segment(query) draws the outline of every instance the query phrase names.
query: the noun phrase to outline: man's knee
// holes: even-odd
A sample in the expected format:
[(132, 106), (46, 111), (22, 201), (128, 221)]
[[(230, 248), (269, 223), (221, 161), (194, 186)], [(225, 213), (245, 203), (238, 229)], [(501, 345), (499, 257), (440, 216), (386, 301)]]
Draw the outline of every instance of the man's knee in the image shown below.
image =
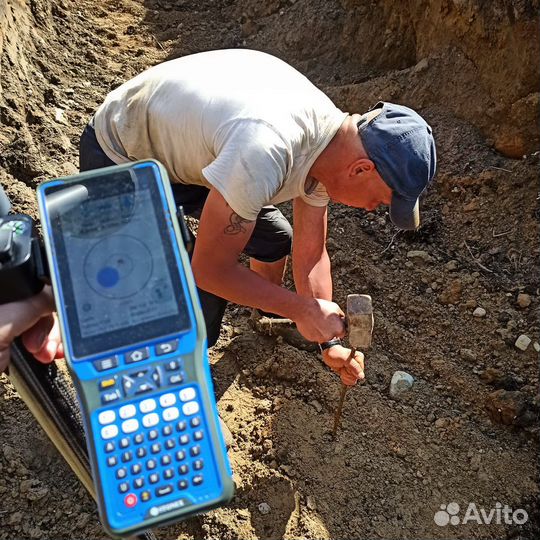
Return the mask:
[(290, 254), (292, 247), (293, 230), (290, 224), (283, 214), (276, 208), (272, 206), (263, 207), (258, 217), (256, 225), (251, 238), (245, 248), (244, 253), (257, 260), (263, 262), (275, 262)]

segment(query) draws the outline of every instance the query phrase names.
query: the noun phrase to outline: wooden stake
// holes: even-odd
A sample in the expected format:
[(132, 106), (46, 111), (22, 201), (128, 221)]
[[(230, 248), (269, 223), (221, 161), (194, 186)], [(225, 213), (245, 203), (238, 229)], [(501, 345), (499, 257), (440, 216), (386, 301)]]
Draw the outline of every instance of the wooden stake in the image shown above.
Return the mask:
[(341, 386), (339, 402), (338, 407), (335, 414), (334, 420), (334, 424), (332, 434), (335, 439), (340, 423), (343, 407), (344, 402), (347, 391), (349, 387), (342, 383)]
[[(345, 397), (349, 388), (350, 387), (341, 382), (341, 386), (339, 402), (336, 411), (334, 419), (334, 424), (332, 433), (334, 438), (335, 438), (340, 424)], [(350, 355), (346, 363), (348, 363), (355, 357), (356, 349), (353, 347)]]

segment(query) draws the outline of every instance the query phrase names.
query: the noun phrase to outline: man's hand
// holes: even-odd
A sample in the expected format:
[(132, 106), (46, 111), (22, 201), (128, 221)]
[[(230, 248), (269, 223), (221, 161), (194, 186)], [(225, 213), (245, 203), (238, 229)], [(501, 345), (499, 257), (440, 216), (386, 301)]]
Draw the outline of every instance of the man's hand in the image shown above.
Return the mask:
[(356, 382), (365, 378), (364, 371), (364, 356), (361, 352), (356, 351), (354, 358), (349, 361), (348, 360), (352, 350), (338, 344), (323, 351), (322, 355), (325, 363), (334, 371), (339, 374), (343, 383), (348, 386), (354, 386)]
[(0, 306), (0, 372), (4, 371), (8, 366), (10, 358), (10, 345), (15, 338), (22, 335), (24, 346), (40, 361), (44, 363), (50, 363), (56, 358), (63, 357), (63, 351), (57, 318), (52, 312), (54, 308), (54, 301), (50, 287), (46, 286), (43, 291), (35, 296), (23, 301), (14, 302)]
[(329, 301), (315, 298), (305, 302), (304, 307), (297, 316), (293, 319), (296, 324), (298, 330), (308, 341), (324, 342), (336, 337), (343, 337), (346, 331), (344, 321), (346, 316), (341, 309), (336, 303)]

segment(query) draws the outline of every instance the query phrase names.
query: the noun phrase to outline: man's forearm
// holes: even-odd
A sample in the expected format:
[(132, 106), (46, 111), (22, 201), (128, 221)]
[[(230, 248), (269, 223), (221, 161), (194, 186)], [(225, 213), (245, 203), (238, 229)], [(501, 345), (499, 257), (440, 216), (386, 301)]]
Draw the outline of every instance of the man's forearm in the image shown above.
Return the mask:
[(293, 255), (293, 273), (296, 289), (299, 295), (306, 297), (319, 298), (331, 301), (333, 291), (330, 259), (325, 248), (317, 261), (304, 260), (300, 257), (295, 261)]
[(201, 270), (194, 269), (195, 277), (198, 287), (240, 305), (258, 308), (268, 312), (276, 313), (284, 317), (296, 320), (301, 312), (305, 310), (309, 302), (305, 295), (300, 296), (284, 288), (267, 281), (256, 273), (238, 263), (225, 268), (221, 265), (219, 272), (207, 269)]

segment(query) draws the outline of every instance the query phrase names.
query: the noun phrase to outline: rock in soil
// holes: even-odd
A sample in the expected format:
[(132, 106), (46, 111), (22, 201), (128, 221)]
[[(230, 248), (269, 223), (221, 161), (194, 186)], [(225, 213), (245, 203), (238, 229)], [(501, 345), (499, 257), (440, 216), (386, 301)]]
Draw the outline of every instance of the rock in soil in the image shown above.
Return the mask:
[(529, 307), (532, 301), (530, 295), (525, 293), (519, 293), (517, 299), (517, 303), (519, 307), (523, 309)]
[(528, 398), (523, 392), (517, 391), (508, 391), (500, 389), (488, 395), (485, 403), (488, 414), (493, 422), (505, 425), (522, 425), (523, 422), (528, 423), (527, 413), (531, 407)]
[(391, 380), (390, 387), (390, 396), (395, 398), (406, 392), (412, 388), (414, 382), (414, 378), (409, 374), (403, 371), (396, 371), (393, 375)]
[(515, 347), (522, 351), (526, 351), (532, 341), (531, 338), (526, 335), (523, 334), (518, 337), (515, 343)]
[(261, 514), (265, 515), (270, 513), (271, 509), (271, 508), (269, 504), (265, 502), (263, 502), (258, 505), (258, 509)]

